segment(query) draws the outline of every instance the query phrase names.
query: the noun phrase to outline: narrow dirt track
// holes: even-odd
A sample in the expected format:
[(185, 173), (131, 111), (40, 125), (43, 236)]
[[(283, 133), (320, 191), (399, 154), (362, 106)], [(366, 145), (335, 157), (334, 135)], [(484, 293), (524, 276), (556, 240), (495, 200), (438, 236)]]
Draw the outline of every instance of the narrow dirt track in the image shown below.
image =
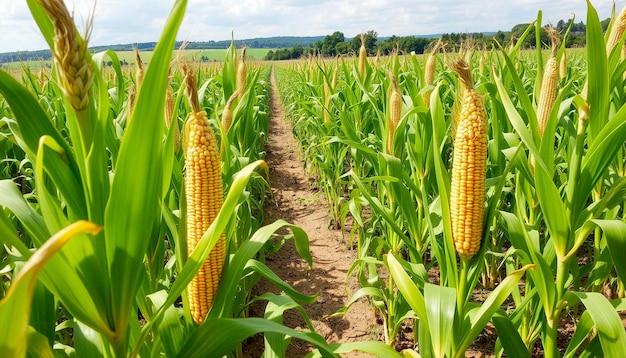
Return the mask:
[[(299, 291), (306, 294), (318, 294), (318, 300), (312, 305), (303, 305), (313, 323), (315, 331), (330, 342), (352, 342), (379, 339), (380, 325), (376, 323), (372, 307), (368, 303), (360, 301), (354, 304), (345, 316), (339, 317), (328, 317), (344, 306), (350, 300), (347, 291), (351, 294), (360, 287), (354, 278), (349, 278), (346, 282), (346, 274), (356, 257), (356, 251), (348, 250), (340, 231), (328, 229), (329, 220), (326, 201), (322, 193), (313, 188), (306, 174), (298, 154), (298, 147), (280, 101), (273, 72), (272, 71), (271, 110), (266, 158), (270, 171), (270, 180), (274, 201), (269, 200), (264, 210), (266, 223), (271, 223), (278, 219), (283, 219), (304, 229), (309, 236), (311, 253), (313, 258), (313, 268), (309, 271), (305, 261), (299, 257), (291, 240), (276, 253), (266, 258), (266, 264), (280, 277)], [(311, 350), (307, 344), (293, 339), (287, 353), (286, 357), (301, 357)], [(284, 324), (293, 328), (306, 328), (306, 323), (296, 311), (287, 311), (284, 316)], [(262, 338), (255, 337), (244, 348), (246, 357), (259, 357), (263, 349)], [(270, 291), (277, 293), (277, 289), (263, 279), (255, 289), (255, 294)], [(255, 304), (251, 307), (250, 316), (263, 316), (265, 304)], [(370, 357), (360, 353), (352, 353), (344, 357)]]

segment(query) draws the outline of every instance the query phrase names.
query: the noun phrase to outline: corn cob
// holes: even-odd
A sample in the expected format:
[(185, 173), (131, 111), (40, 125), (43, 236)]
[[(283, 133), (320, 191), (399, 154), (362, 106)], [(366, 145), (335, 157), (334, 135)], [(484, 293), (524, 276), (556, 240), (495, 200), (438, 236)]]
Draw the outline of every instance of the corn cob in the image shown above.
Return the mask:
[(224, 133), (227, 133), (232, 123), (233, 116), (232, 107), (234, 101), (239, 98), (240, 94), (238, 89), (236, 92), (232, 94), (230, 98), (227, 101), (224, 107), (222, 114), (222, 125), (224, 129)]
[(361, 36), (361, 46), (359, 52), (359, 72), (362, 77), (365, 76), (365, 71), (367, 59), (367, 51), (365, 45), (365, 34), (361, 33), (360, 38)]
[(451, 191), (450, 204), (453, 239), (457, 253), (464, 258), (471, 258), (479, 251), (483, 228), (483, 216), (485, 189), (487, 140), (486, 132), (487, 128), (483, 99), (474, 89), (468, 64), (462, 59), (458, 59), (453, 65), (454, 70), (458, 73), (464, 88), (462, 98), (462, 102), (454, 143)]
[(563, 79), (567, 76), (567, 60), (566, 51), (563, 51), (560, 59), (559, 66), (559, 76), (562, 80)]
[[(432, 85), (434, 82), (435, 73), (436, 69), (436, 60), (437, 54), (441, 46), (441, 39), (439, 39), (433, 48), (428, 57), (425, 66), (424, 85), (427, 86)], [(424, 103), (427, 107), (429, 105), (431, 90), (422, 93)]]
[(606, 44), (606, 51), (608, 57), (614, 48), (615, 48), (622, 38), (626, 29), (626, 7), (624, 7), (617, 16), (614, 24), (612, 24), (610, 32), (609, 37)]
[(180, 134), (178, 124), (178, 120), (174, 116), (174, 105), (175, 105), (174, 101), (173, 94), (170, 88), (168, 87), (166, 92), (165, 109), (165, 119), (166, 127), (169, 131), (171, 125), (174, 125), (174, 136), (175, 134), (174, 143), (174, 147), (175, 153), (178, 153), (180, 138)]
[(396, 77), (392, 74), (390, 74), (390, 77), (392, 85), (390, 89), (390, 94), (388, 98), (388, 106), (389, 110), (388, 117), (388, 122), (387, 143), (386, 152), (389, 154), (394, 155), (393, 144), (395, 136), (395, 131), (397, 127), (401, 117), (402, 101), (402, 97), (397, 81)]
[[(217, 215), (223, 203), (223, 193), (221, 175), (221, 165), (217, 143), (215, 135), (210, 126), (205, 112), (200, 110), (196, 89), (195, 78), (187, 68), (185, 68), (185, 83), (191, 108), (191, 112), (185, 128), (185, 155), (186, 159), (185, 180), (187, 215), (187, 248), (188, 254), (192, 253), (203, 235)], [(225, 240), (222, 234), (200, 269), (188, 286), (188, 301), (191, 314), (195, 322), (199, 324), (203, 322), (211, 307), (219, 284), (225, 257)]]
[(236, 81), (236, 90), (238, 94), (239, 99), (242, 97), (245, 90), (247, 70), (247, 66), (245, 62), (246, 48), (245, 46), (242, 50), (241, 59), (241, 63), (240, 61), (237, 68)]
[(557, 31), (553, 27), (548, 27), (548, 33), (550, 37), (552, 45), (552, 52), (546, 64), (543, 76), (537, 112), (537, 117), (540, 137), (543, 137), (543, 134), (555, 102), (559, 77), (559, 72), (557, 56), (558, 46), (559, 40)]

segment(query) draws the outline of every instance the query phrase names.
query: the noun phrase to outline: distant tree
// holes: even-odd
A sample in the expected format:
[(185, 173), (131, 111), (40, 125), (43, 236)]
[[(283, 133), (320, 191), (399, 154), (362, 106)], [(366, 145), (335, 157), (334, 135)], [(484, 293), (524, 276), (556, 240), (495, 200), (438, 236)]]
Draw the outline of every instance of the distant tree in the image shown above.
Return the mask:
[(506, 34), (502, 31), (500, 29), (494, 36), (495, 40), (499, 42), (500, 44), (504, 44), (504, 42), (506, 38)]
[[(373, 54), (375, 51), (377, 39), (377, 31), (371, 30), (365, 33), (365, 45), (368, 55)], [(350, 49), (358, 53), (361, 45), (361, 39), (359, 34), (353, 38), (350, 42)]]
[(349, 44), (348, 42), (341, 42), (336, 45), (335, 50), (336, 54), (346, 54), (350, 51)]
[(426, 48), (433, 40), (425, 38), (419, 38), (412, 36), (408, 36), (406, 37), (400, 38), (398, 42), (399, 48), (402, 52), (409, 53), (414, 52), (418, 54), (423, 54)]
[(336, 45), (345, 41), (344, 33), (337, 31), (331, 35), (327, 35), (322, 42), (321, 54), (325, 56), (336, 56)]

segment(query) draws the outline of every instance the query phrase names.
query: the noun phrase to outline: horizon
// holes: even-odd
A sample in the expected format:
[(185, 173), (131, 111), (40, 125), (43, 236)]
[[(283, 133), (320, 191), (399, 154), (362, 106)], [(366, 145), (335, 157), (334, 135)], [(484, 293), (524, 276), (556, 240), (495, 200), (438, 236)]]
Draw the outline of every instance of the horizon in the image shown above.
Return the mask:
[[(431, 34), (454, 33), (485, 33), (510, 30), (516, 24), (529, 23), (536, 19), (538, 11), (542, 11), (542, 24), (555, 24), (560, 20), (569, 20), (574, 12), (576, 22), (586, 22), (587, 7), (584, 1), (574, 0), (512, 0), (504, 4), (498, 0), (467, 1), (462, 4), (449, 0), (431, 1), (403, 6), (397, 5), (393, 1), (355, 0), (333, 1), (323, 0), (314, 4), (303, 0), (285, 0), (274, 2), (267, 0), (242, 0), (238, 4), (227, 6), (224, 0), (203, 1), (199, 0), (189, 0), (185, 18), (176, 40), (193, 42), (224, 41), (234, 37), (235, 41), (274, 37), (322, 37), (340, 30), (347, 39), (371, 30), (376, 31), (379, 37), (406, 36), (426, 37)], [(89, 43), (90, 47), (152, 42), (157, 42), (170, 10), (170, 4), (140, 0), (98, 0), (94, 8), (94, 0), (72, 0), (66, 2), (82, 34), (91, 13), (95, 14)], [(0, 53), (46, 50), (48, 47), (36, 25), (25, 2), (0, 2)], [(611, 16), (612, 0), (591, 1), (601, 20)], [(618, 13), (625, 4), (623, 0), (615, 5)]]

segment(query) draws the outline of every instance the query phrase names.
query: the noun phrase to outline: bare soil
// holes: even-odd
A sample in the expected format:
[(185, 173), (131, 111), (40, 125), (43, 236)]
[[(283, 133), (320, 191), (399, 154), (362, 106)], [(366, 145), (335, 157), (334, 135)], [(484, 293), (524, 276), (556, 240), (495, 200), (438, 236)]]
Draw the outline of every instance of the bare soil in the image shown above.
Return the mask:
[[(317, 302), (303, 306), (313, 323), (313, 328), (329, 342), (347, 342), (380, 340), (382, 329), (376, 320), (372, 306), (365, 301), (356, 302), (346, 314), (340, 317), (329, 317), (348, 303), (352, 293), (360, 288), (356, 279), (346, 277), (347, 272), (356, 258), (356, 251), (348, 249), (347, 243), (343, 240), (341, 231), (329, 229), (328, 206), (323, 195), (308, 178), (298, 153), (298, 145), (292, 134), (292, 129), (281, 106), (274, 77), (272, 72), (271, 110), (266, 159), (270, 169), (270, 181), (273, 199), (268, 201), (264, 209), (266, 223), (271, 223), (278, 219), (283, 219), (300, 227), (309, 235), (310, 249), (313, 259), (313, 268), (309, 270), (307, 263), (300, 258), (291, 240), (275, 253), (266, 257), (266, 265), (294, 288), (305, 294), (318, 294)], [(244, 347), (244, 357), (258, 358), (263, 352), (263, 338), (255, 335)], [(303, 341), (292, 340), (287, 352), (287, 357), (302, 357), (313, 349)], [(306, 329), (306, 323), (297, 311), (289, 311), (284, 314), (284, 325), (298, 329)], [(278, 293), (277, 289), (266, 280), (261, 280), (255, 288), (254, 293), (273, 292)], [(251, 305), (250, 316), (263, 317), (265, 302)], [(361, 353), (352, 353), (344, 357), (370, 357)]]

